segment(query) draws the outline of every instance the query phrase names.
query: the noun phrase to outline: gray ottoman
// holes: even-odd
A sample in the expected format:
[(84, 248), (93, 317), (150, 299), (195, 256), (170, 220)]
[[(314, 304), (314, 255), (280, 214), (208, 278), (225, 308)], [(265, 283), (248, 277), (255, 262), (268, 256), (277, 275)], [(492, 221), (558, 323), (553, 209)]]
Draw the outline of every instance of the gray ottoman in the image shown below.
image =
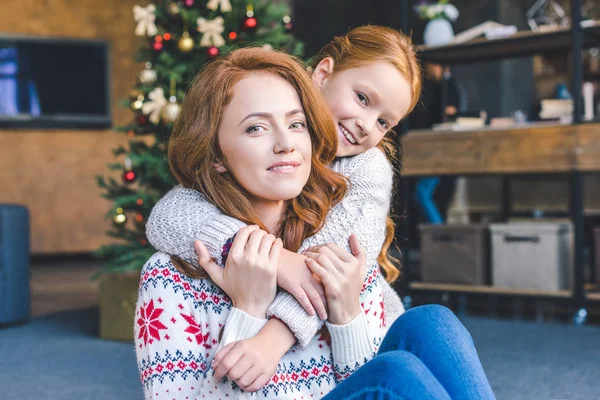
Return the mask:
[(31, 304), (30, 287), (29, 252), (30, 248), (29, 231), (29, 214), (27, 208), (19, 205), (0, 204), (0, 325), (25, 321), (30, 318), (30, 308)]

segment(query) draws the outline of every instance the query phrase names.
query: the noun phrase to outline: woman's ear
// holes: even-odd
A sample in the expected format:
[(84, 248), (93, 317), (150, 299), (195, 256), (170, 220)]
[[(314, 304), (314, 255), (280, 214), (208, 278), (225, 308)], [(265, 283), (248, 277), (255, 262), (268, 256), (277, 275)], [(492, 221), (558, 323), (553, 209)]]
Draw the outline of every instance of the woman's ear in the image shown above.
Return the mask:
[(214, 163), (213, 166), (217, 172), (222, 173), (228, 172), (225, 166), (223, 164), (219, 163)]
[(324, 85), (331, 76), (333, 72), (334, 64), (334, 60), (330, 57), (326, 57), (318, 63), (313, 72), (312, 77), (313, 82), (320, 88)]

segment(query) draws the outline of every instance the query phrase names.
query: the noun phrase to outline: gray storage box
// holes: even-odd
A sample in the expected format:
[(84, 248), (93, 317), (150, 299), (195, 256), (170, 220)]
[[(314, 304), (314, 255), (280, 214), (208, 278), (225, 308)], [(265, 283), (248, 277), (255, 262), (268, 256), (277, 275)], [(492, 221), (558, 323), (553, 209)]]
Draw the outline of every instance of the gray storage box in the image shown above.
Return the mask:
[(489, 231), (487, 225), (446, 225), (424, 224), (419, 226), (421, 238), (421, 260), (422, 280), (426, 282), (485, 285), (489, 284)]
[(492, 241), (492, 282), (493, 286), (552, 291), (570, 289), (571, 283), (573, 256), (573, 232), (572, 225), (568, 223), (554, 223), (533, 222), (525, 223), (494, 224), (490, 225)]

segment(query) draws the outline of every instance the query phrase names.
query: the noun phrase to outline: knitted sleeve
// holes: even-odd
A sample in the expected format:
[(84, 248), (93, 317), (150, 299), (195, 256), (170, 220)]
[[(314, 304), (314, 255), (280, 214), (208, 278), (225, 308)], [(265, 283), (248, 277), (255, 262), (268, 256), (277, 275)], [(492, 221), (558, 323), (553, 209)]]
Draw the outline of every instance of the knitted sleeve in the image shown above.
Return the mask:
[(176, 186), (163, 197), (154, 207), (148, 219), (146, 226), (146, 235), (151, 245), (160, 251), (176, 256), (198, 267), (198, 261), (193, 244), (195, 240), (202, 240), (210, 254), (220, 265), (224, 264), (222, 257), (224, 244), (247, 224), (234, 218), (225, 215), (199, 192), (195, 190)]
[[(225, 294), (208, 279), (192, 279), (182, 274), (172, 266), (169, 256), (163, 253), (157, 253), (149, 259), (142, 269), (135, 315), (134, 332), (136, 356), (145, 399), (174, 399), (178, 400), (200, 398), (204, 395), (212, 399), (238, 399), (247, 397), (235, 384), (226, 380), (214, 382), (211, 363), (217, 351), (219, 333), (233, 311), (230, 301)], [(239, 325), (254, 329), (251, 322), (247, 325), (242, 318)], [(239, 312), (236, 318), (240, 318)]]
[[(329, 212), (324, 227), (313, 236), (304, 241), (300, 251), (304, 251), (311, 246), (333, 242), (344, 247), (349, 251), (348, 239), (352, 233), (356, 234), (361, 245), (365, 249), (368, 271), (379, 270), (377, 258), (385, 240), (386, 222), (390, 205), (393, 175), (392, 167), (383, 152), (376, 148), (353, 157), (339, 159), (331, 168), (347, 176), (350, 182), (350, 187), (346, 197)], [(303, 348), (310, 342), (323, 323), (318, 317), (308, 315), (292, 295), (286, 292), (281, 292), (270, 307), (268, 315), (281, 319), (294, 333), (298, 341), (298, 345)], [(367, 288), (377, 288), (378, 278), (367, 284)]]

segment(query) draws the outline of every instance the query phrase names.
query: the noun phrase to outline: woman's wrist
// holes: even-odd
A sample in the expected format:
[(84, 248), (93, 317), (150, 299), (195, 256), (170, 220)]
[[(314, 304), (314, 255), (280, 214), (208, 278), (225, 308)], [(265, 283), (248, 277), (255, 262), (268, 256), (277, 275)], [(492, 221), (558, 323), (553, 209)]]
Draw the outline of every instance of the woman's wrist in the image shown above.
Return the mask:
[(339, 313), (333, 313), (329, 309), (329, 315), (328, 322), (335, 325), (346, 325), (356, 318), (361, 312), (362, 314), (362, 309), (358, 303), (357, 307), (351, 308), (353, 309), (343, 310)]

